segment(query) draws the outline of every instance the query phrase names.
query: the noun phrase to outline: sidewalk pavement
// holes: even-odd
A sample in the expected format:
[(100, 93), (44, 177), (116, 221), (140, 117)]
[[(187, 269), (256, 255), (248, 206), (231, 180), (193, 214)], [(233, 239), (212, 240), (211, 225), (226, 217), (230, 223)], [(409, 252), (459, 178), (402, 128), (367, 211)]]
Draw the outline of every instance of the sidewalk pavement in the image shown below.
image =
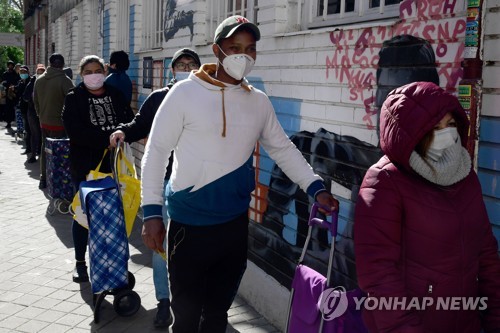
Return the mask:
[[(2, 122), (0, 129), (0, 332), (45, 332), (49, 333), (66, 332), (157, 332), (153, 325), (157, 302), (154, 293), (151, 263), (151, 251), (143, 245), (140, 235), (140, 223), (136, 223), (129, 244), (131, 258), (129, 262), (129, 269), (134, 275), (136, 279), (134, 290), (140, 295), (142, 302), (140, 310), (131, 317), (119, 317), (113, 309), (113, 296), (108, 295), (101, 306), (99, 324), (93, 323), (92, 295), (89, 283), (79, 284), (72, 282), (71, 275), (75, 263), (71, 232), (71, 216), (55, 212), (52, 216), (46, 212), (50, 199), (46, 191), (38, 190), (39, 162), (27, 165), (25, 155), (20, 154), (24, 150), (21, 140), (17, 140), (12, 130), (5, 129)], [(254, 333), (279, 332), (238, 295), (229, 312), (229, 326), (226, 333)]]

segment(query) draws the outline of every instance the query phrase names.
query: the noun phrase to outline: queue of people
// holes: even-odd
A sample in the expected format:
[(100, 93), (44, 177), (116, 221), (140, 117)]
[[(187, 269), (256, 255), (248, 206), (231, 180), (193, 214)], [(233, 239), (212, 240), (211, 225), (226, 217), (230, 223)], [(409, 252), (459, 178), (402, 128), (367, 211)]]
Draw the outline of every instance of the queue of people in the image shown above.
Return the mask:
[(17, 124), (16, 132), (23, 140), (25, 150), (20, 154), (27, 155), (27, 163), (35, 163), (41, 152), (41, 133), (37, 115), (34, 109), (33, 102), (33, 89), (36, 78), (45, 72), (45, 66), (41, 64), (37, 65), (34, 75), (30, 75), (30, 70), (28, 66), (19, 64), (15, 65), (13, 61), (8, 61), (8, 69), (2, 75), (2, 81), (0, 85), (0, 120), (6, 123), (5, 128), (12, 131), (12, 123), (15, 119)]
[[(202, 64), (196, 51), (186, 48), (177, 51), (172, 58), (173, 81), (166, 87), (152, 92), (134, 117), (130, 107), (132, 88), (126, 71), (129, 65), (127, 53), (120, 51), (112, 54), (108, 69), (100, 57), (90, 55), (82, 58), (78, 69), (82, 81), (76, 88), (63, 72), (64, 58), (58, 54), (52, 55), (46, 73), (39, 65), (34, 79), (26, 75), (29, 70), (20, 66), (21, 77), (16, 76), (13, 62), (2, 78), (8, 91), (13, 84), (20, 91), (19, 81), (24, 80), (24, 96), (33, 95), (32, 107), (26, 97), (26, 119), (37, 126), (31, 110), (35, 110), (41, 129), (42, 155), (44, 137), (69, 137), (72, 175), (75, 188), (98, 165), (105, 149), (115, 147), (118, 142), (132, 142), (147, 138), (141, 171), (141, 189), (143, 216), (142, 238), (147, 247), (153, 250), (153, 275), (158, 307), (154, 323), (156, 328), (169, 328), (173, 333), (192, 332), (221, 333), (226, 331), (229, 311), (246, 268), (248, 244), (248, 209), (252, 192), (255, 188), (255, 175), (252, 160), (255, 147), (258, 142), (293, 182), (321, 205), (323, 213), (338, 209), (340, 205), (285, 133), (266, 94), (249, 85), (245, 77), (250, 73), (257, 58), (257, 43), (261, 37), (259, 27), (237, 14), (226, 19), (216, 28), (212, 49), (216, 62)], [(370, 300), (391, 297), (488, 297), (487, 310), (441, 311), (434, 306), (421, 311), (404, 309), (386, 310), (364, 310), (364, 321), (369, 332), (500, 332), (500, 261), (497, 244), (486, 211), (479, 182), (466, 149), (469, 125), (466, 115), (457, 98), (431, 82), (415, 82), (393, 90), (382, 105), (380, 120), (380, 145), (384, 155), (366, 174), (357, 199), (354, 228), (355, 254), (359, 284)], [(85, 259), (88, 231), (73, 220), (73, 236), (76, 263), (72, 279), (80, 284), (89, 280)], [(30, 158), (39, 152), (40, 140), (30, 140)], [(41, 165), (40, 189), (46, 185)]]

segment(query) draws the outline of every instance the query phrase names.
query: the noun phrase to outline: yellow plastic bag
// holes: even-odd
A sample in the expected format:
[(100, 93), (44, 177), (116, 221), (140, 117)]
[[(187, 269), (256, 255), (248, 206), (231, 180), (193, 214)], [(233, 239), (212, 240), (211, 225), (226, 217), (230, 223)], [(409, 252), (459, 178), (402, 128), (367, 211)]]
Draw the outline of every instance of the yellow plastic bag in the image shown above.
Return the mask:
[(102, 164), (105, 157), (108, 152), (108, 149), (105, 149), (103, 156), (100, 161), (95, 170), (91, 170), (87, 176), (86, 175), (86, 180), (93, 180), (100, 179), (104, 178), (108, 176), (113, 176), (112, 173), (103, 173), (100, 171), (101, 167)]
[[(121, 194), (124, 211), (125, 220), (127, 236), (130, 236), (137, 214), (141, 202), (140, 189), (141, 184), (139, 179), (137, 179), (136, 173), (132, 163), (129, 161), (124, 153), (121, 151), (116, 155), (118, 155), (116, 163)], [(125, 164), (125, 168), (121, 167)]]
[[(135, 169), (131, 161), (129, 161), (121, 147), (118, 147), (116, 151), (114, 164), (120, 186), (120, 191), (123, 204), (127, 236), (130, 236), (141, 201), (140, 194), (140, 181), (136, 175)], [(83, 212), (81, 205), (79, 191), (75, 195), (71, 207), (74, 213), (73, 217), (79, 224), (88, 229), (88, 224), (86, 216)], [(98, 165), (95, 170), (91, 170), (87, 176), (87, 180), (92, 180), (104, 178), (111, 175), (114, 179), (114, 174), (108, 174), (100, 172), (100, 167), (107, 152), (106, 150), (101, 161)]]

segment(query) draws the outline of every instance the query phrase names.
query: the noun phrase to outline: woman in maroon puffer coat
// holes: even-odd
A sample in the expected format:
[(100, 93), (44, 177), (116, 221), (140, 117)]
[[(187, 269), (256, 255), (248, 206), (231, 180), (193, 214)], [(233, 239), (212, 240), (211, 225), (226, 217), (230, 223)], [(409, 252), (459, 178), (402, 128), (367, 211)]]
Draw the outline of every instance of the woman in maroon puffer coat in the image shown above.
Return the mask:
[[(354, 237), (358, 281), (361, 288), (368, 293), (370, 302), (365, 303), (363, 317), (370, 332), (419, 332), (454, 333), (500, 332), (500, 261), (497, 244), (486, 211), (478, 178), (471, 165), (471, 159), (464, 147), (467, 140), (469, 123), (466, 114), (456, 98), (432, 83), (416, 82), (396, 89), (389, 94), (382, 107), (380, 119), (380, 144), (385, 155), (368, 170), (360, 190), (355, 214)], [(392, 307), (381, 303), (392, 298)], [(475, 310), (466, 310), (468, 300), (469, 306)], [(394, 305), (394, 297), (399, 298)]]

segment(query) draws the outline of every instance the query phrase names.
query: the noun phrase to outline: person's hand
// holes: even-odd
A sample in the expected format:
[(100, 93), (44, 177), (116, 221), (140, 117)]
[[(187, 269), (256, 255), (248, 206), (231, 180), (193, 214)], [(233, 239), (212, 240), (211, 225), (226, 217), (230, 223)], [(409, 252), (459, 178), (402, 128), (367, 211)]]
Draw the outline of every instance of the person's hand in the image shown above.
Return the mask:
[(316, 196), (316, 200), (319, 204), (320, 206), (319, 211), (324, 214), (329, 215), (332, 210), (334, 210), (338, 211), (339, 207), (339, 201), (334, 198), (331, 193), (327, 192), (321, 192)]
[(120, 143), (123, 143), (125, 139), (125, 134), (123, 131), (119, 130), (117, 130), (110, 135), (110, 147), (112, 148), (116, 148), (117, 146), (117, 142), (120, 141)]
[(142, 231), (141, 235), (144, 243), (150, 249), (159, 253), (165, 253), (165, 250), (163, 246), (166, 233), (165, 227), (162, 219), (158, 218), (154, 218), (148, 220), (143, 223)]

